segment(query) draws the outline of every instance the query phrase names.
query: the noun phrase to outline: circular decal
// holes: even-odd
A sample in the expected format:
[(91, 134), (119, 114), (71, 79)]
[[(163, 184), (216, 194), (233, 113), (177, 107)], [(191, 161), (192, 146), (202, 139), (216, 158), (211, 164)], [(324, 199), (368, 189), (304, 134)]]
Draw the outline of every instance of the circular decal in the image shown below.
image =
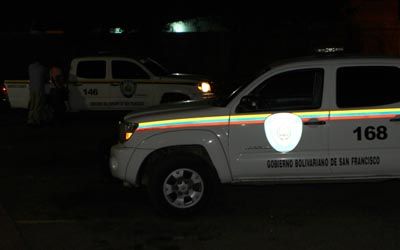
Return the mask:
[(292, 151), (297, 146), (300, 141), (302, 134), (303, 124), (301, 118), (296, 115), (288, 113), (278, 113), (270, 116), (265, 120), (264, 125), (265, 133), (268, 141), (273, 148), (277, 151), (284, 153)]
[(125, 80), (121, 83), (120, 88), (122, 93), (125, 97), (129, 98), (133, 96), (136, 91), (137, 84), (135, 83), (131, 80)]

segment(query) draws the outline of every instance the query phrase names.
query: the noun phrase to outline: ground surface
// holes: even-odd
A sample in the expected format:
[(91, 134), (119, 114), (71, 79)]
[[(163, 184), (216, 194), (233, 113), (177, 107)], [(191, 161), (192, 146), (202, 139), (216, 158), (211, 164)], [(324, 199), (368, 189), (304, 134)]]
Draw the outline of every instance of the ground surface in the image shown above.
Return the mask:
[[(71, 114), (63, 125), (43, 128), (27, 128), (24, 123), (25, 113), (21, 111), (0, 114), (0, 205), (14, 225), (19, 237), (26, 249), (162, 249), (166, 250), (191, 249), (394, 249), (400, 249), (400, 183), (394, 182), (375, 183), (256, 186), (225, 186), (219, 202), (206, 211), (195, 217), (182, 219), (159, 216), (153, 210), (148, 200), (144, 189), (131, 189), (123, 187), (120, 182), (110, 177), (106, 160), (106, 153), (114, 134), (116, 122), (122, 114), (98, 113)], [(8, 234), (1, 234), (0, 241), (5, 241)]]

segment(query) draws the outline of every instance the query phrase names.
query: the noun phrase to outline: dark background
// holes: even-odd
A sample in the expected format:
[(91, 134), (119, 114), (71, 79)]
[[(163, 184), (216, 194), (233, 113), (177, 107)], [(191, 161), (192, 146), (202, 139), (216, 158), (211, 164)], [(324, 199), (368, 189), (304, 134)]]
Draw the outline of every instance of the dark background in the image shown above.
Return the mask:
[[(342, 47), (347, 54), (382, 55), (399, 55), (399, 17), (397, 0), (336, 0), (312, 1), (279, 1), (224, 3), (207, 1), (183, 2), (123, 2), (113, 1), (102, 4), (94, 2), (51, 2), (38, 6), (31, 3), (13, 7), (4, 8), (0, 21), (0, 33), (2, 64), (3, 70), (0, 74), (0, 79), (26, 79), (26, 68), (33, 55), (38, 52), (50, 56), (50, 60), (64, 65), (66, 71), (71, 58), (84, 55), (95, 55), (108, 53), (139, 57), (152, 57), (174, 72), (197, 73), (208, 75), (217, 80), (220, 88), (228, 88), (239, 84), (255, 75), (273, 61), (294, 57), (315, 55), (315, 49), (329, 47)], [(211, 20), (201, 32), (179, 33), (171, 33), (165, 32), (168, 22), (183, 21), (198, 18)], [(123, 27), (126, 32), (121, 35), (110, 34), (109, 29), (113, 27)]]
[[(67, 113), (65, 123), (56, 126), (30, 128), (26, 126), (27, 110), (10, 110), (0, 114), (0, 249), (100, 249), (170, 250), (189, 249), (394, 249), (400, 249), (400, 223), (398, 191), (400, 187), (398, 181), (379, 183), (320, 184), (257, 186), (224, 186), (215, 204), (192, 218), (163, 217), (154, 211), (144, 189), (127, 188), (110, 175), (107, 156), (116, 132), (117, 122), (124, 114), (112, 112), (93, 112)], [(400, 50), (400, 24), (398, 0), (334, 0), (288, 1), (275, 1), (227, 3), (199, 1), (166, 2), (144, 1), (118, 2), (59, 1), (38, 3), (10, 2), (0, 8), (0, 79), (27, 79), (27, 67), (35, 54), (41, 54), (53, 62), (63, 65), (65, 70), (73, 57), (86, 55), (117, 54), (131, 56), (151, 56), (172, 71), (206, 74), (217, 80), (219, 90), (225, 91), (248, 80), (273, 61), (294, 57), (316, 55), (317, 48), (340, 47), (348, 54), (399, 56)], [(176, 21), (202, 18), (209, 20), (211, 24), (200, 32), (182, 33), (164, 33), (167, 24)], [(122, 26), (127, 32), (121, 35), (110, 34), (109, 29)]]

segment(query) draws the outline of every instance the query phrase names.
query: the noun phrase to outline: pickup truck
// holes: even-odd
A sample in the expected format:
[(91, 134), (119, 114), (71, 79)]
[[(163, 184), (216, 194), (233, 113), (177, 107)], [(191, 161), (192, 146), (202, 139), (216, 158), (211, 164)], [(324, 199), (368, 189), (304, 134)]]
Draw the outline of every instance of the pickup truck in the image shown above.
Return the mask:
[[(188, 100), (199, 100), (213, 97), (211, 82), (207, 78), (193, 75), (175, 73), (171, 74), (162, 66), (155, 61), (149, 58), (145, 59), (136, 59), (124, 57), (96, 56), (98, 57), (82, 57), (73, 59), (71, 62), (67, 85), (69, 92), (69, 104), (71, 111), (94, 110), (133, 110), (138, 108), (151, 106), (163, 103), (174, 102)], [(5, 80), (5, 84), (8, 94), (8, 98), (12, 108), (27, 108), (29, 100), (29, 95), (28, 80)]]
[(214, 100), (164, 106), (126, 115), (120, 123), (120, 139), (118, 144), (112, 146), (110, 154), (110, 170), (113, 176), (132, 186), (146, 185), (152, 202), (159, 211), (181, 214), (188, 214), (203, 208), (218, 192), (221, 183), (283, 183), (375, 180), (400, 179), (400, 95), (398, 89), (400, 78), (400, 59), (396, 58), (329, 57), (302, 59), (274, 64), (253, 81), (241, 87), (229, 96)]

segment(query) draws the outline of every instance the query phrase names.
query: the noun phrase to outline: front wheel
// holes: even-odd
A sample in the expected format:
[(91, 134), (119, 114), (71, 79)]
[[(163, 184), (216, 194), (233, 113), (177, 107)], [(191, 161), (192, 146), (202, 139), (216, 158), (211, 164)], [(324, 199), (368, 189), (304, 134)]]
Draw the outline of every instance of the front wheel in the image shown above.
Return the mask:
[(191, 214), (203, 208), (209, 201), (213, 192), (216, 182), (210, 169), (209, 166), (199, 159), (196, 160), (192, 157), (172, 157), (155, 166), (150, 177), (149, 182), (148, 189), (151, 200), (159, 212), (163, 213), (179, 215), (187, 214)]

